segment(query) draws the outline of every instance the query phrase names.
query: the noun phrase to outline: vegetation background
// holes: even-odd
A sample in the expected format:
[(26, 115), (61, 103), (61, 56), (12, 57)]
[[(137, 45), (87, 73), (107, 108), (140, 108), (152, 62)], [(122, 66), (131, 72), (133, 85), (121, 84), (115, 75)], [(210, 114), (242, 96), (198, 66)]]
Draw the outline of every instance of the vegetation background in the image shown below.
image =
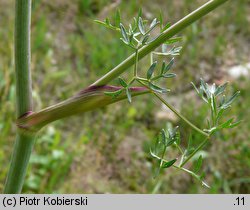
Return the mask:
[[(249, 95), (250, 85), (249, 79), (250, 45), (250, 2), (246, 0), (232, 0), (182, 32), (183, 40), (181, 44), (183, 48), (181, 55), (177, 60), (174, 70), (179, 77), (163, 85), (171, 87), (172, 92), (166, 96), (172, 104), (197, 125), (203, 125), (207, 111), (196, 96), (190, 85), (191, 81), (198, 82), (200, 76), (209, 82), (221, 83), (228, 80), (231, 85), (228, 91), (233, 92), (241, 89), (241, 95), (230, 112), (237, 118), (243, 120), (240, 126), (217, 137), (203, 152), (205, 158), (203, 169), (206, 173), (206, 181), (211, 185), (211, 189), (205, 189), (189, 176), (172, 169), (168, 170), (155, 181), (152, 177), (152, 160), (149, 155), (149, 145), (161, 128), (168, 123), (181, 126), (183, 146), (187, 140), (191, 129), (183, 123), (149, 96), (136, 97), (131, 105), (124, 101), (99, 110), (53, 123), (42, 130), (39, 134), (24, 187), (24, 193), (250, 193), (250, 99)], [(146, 18), (151, 19), (163, 12), (165, 21), (175, 22), (207, 1), (205, 0), (157, 0), (153, 2), (148, 0), (113, 0), (33, 0), (32, 27), (32, 71), (34, 108), (38, 110), (70, 97), (93, 82), (129, 55), (131, 51), (120, 42), (119, 35), (93, 22), (94, 19), (103, 19), (114, 16), (117, 7), (121, 10), (123, 21), (131, 21), (141, 7)], [(15, 135), (15, 89), (13, 52), (14, 0), (0, 0), (0, 191), (2, 191), (7, 171)], [(144, 59), (140, 64), (140, 71), (146, 71), (149, 65), (148, 59)], [(199, 133), (191, 132), (195, 143), (201, 141)], [(234, 72), (236, 68), (245, 70), (241, 76), (235, 76)]]

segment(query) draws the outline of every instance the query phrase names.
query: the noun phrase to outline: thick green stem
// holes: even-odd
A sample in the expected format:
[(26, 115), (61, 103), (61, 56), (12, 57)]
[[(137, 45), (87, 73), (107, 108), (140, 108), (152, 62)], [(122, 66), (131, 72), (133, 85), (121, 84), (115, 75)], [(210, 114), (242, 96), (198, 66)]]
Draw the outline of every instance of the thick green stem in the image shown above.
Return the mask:
[[(31, 0), (16, 0), (15, 11), (15, 62), (16, 84), (16, 100), (17, 118), (31, 111), (32, 109), (32, 93), (31, 84), (30, 61), (30, 31), (31, 9)], [(6, 183), (4, 189), (4, 193), (20, 193), (22, 189), (23, 184), (27, 168), (30, 156), (34, 144), (35, 134), (29, 135), (25, 134), (18, 130), (17, 129), (17, 134), (12, 156), (11, 161), (10, 168), (8, 172)]]
[(136, 49), (135, 54), (135, 59), (134, 72), (134, 77), (137, 77), (137, 73), (138, 59), (138, 49)]
[(10, 168), (8, 172), (8, 175), (4, 190), (4, 193), (21, 193), (22, 188), (26, 173), (27, 168), (32, 150), (34, 142), (34, 136), (30, 135), (27, 135), (23, 133), (18, 133), (16, 139), (12, 156)]
[[(100, 108), (127, 98), (125, 93), (120, 94), (118, 97), (114, 98), (104, 93), (117, 91), (121, 89), (121, 87), (111, 86), (99, 86), (95, 87), (93, 86), (89, 88), (82, 91), (75, 96), (67, 100), (39, 111), (40, 112), (34, 112), (17, 120), (17, 125), (22, 129), (30, 133), (34, 133), (40, 130), (44, 126), (52, 122), (63, 118), (93, 110)], [(135, 96), (148, 93), (149, 92), (146, 88), (140, 87), (130, 87), (131, 96)]]
[[(207, 14), (228, 0), (211, 0), (179, 21), (161, 34), (158, 38), (148, 45), (140, 49), (138, 54), (139, 58), (140, 59), (144, 57), (167, 40), (175, 35), (194, 22)], [(135, 53), (129, 57), (117, 66), (102, 77), (92, 84), (95, 85), (103, 85), (107, 84), (111, 81), (116, 78), (121, 74), (127, 69), (133, 65), (135, 61)]]

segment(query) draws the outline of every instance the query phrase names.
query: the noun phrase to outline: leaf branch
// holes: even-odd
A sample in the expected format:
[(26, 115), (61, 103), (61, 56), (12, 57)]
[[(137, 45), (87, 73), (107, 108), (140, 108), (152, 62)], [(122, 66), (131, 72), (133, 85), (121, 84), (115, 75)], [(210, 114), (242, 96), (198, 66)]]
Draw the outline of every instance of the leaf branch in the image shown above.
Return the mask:
[[(229, 0), (210, 0), (210, 1), (203, 5), (199, 8), (188, 15), (186, 16), (175, 24), (164, 31), (163, 31), (161, 35), (149, 44), (141, 48), (138, 52), (138, 59), (140, 60), (162, 44), (168, 40), (188, 26), (197, 20), (206, 15), (213, 10), (224, 3), (228, 1)], [(91, 85), (103, 85), (107, 84), (120, 75), (126, 70), (134, 64), (135, 62), (136, 53), (134, 53), (110, 71), (100, 78), (95, 82)]]

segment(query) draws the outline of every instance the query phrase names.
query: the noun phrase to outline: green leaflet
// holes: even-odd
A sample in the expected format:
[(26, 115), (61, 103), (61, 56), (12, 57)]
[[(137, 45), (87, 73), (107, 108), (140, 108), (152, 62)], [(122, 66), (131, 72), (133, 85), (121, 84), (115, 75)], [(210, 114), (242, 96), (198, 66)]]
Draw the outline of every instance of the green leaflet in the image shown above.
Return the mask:
[(154, 91), (160, 93), (166, 93), (170, 91), (170, 90), (163, 88), (160, 87), (151, 83), (149, 83), (149, 88)]
[(147, 79), (151, 79), (152, 76), (155, 70), (157, 64), (156, 60), (150, 67), (147, 72)]
[(172, 160), (167, 162), (163, 162), (162, 166), (160, 167), (163, 168), (168, 168), (172, 166), (177, 160), (178, 159), (174, 159)]
[(141, 17), (139, 17), (138, 26), (141, 34), (144, 35), (145, 35), (145, 27), (143, 21)]

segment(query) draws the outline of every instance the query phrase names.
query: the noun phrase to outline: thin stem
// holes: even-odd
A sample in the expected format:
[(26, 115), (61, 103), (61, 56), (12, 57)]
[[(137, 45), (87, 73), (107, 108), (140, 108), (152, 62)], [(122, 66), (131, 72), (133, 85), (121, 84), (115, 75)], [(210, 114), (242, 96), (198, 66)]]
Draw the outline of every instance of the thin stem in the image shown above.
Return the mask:
[(160, 163), (157, 173), (158, 175), (160, 172), (161, 168), (164, 161), (166, 162), (168, 162), (164, 160), (164, 158), (166, 151), (167, 147), (165, 146), (163, 150), (162, 157), (161, 155), (160, 161), (161, 159)]
[(185, 162), (184, 160), (180, 166), (181, 167), (183, 167), (193, 156), (205, 146), (208, 142), (210, 138), (210, 136), (209, 136), (194, 150), (187, 158), (186, 160), (185, 158)]
[(212, 107), (210, 109), (211, 113), (212, 127), (215, 126), (215, 122), (214, 111)]
[[(162, 33), (158, 38), (149, 44), (141, 48), (138, 53), (138, 57), (139, 61), (141, 59), (165, 42), (167, 40), (175, 35), (194, 22), (207, 14), (219, 6), (228, 1), (229, 0), (211, 0), (205, 4), (185, 17), (169, 28), (163, 32)], [(135, 53), (129, 57), (106, 74), (95, 82), (94, 81), (93, 85), (103, 85), (107, 84), (111, 81), (116, 78), (121, 74), (127, 69), (133, 65), (135, 61)]]
[(157, 93), (156, 93), (149, 88), (148, 86), (138, 79), (136, 80), (145, 87), (149, 89), (151, 93), (152, 93), (164, 104), (173, 112), (181, 119), (185, 122), (191, 127), (198, 132), (204, 136), (209, 137), (209, 134), (208, 134), (197, 127), (186, 118), (180, 113), (176, 110), (175, 110), (173, 106), (171, 105), (165, 100)]
[(179, 166), (183, 163), (185, 155), (185, 153), (181, 155), (181, 159), (179, 165)]
[(193, 172), (185, 168), (179, 166), (173, 165), (173, 167), (177, 169), (185, 172), (189, 174), (198, 180), (199, 181), (203, 183), (201, 184), (206, 184), (204, 182), (200, 180), (199, 176), (197, 175)]
[(173, 165), (173, 167), (179, 170), (192, 174), (195, 174), (191, 171), (190, 171), (187, 169), (180, 166)]
[[(16, 84), (16, 98), (17, 118), (27, 113), (32, 111), (32, 98), (30, 64), (30, 31), (31, 9), (31, 0), (16, 0), (15, 11), (15, 62)], [(34, 144), (35, 134), (29, 135), (22, 133), (18, 129), (14, 147), (11, 160), (10, 168), (8, 172), (7, 177), (6, 183), (4, 187), (4, 193), (19, 193), (21, 192), (28, 164), (31, 152)]]
[(149, 88), (147, 84), (143, 83), (146, 82), (148, 82), (150, 80), (142, 78), (137, 78), (137, 80), (135, 80), (149, 90), (150, 93), (153, 93), (153, 91)]
[(128, 86), (132, 85), (136, 79), (134, 76), (131, 80), (131, 81), (128, 82)]
[(153, 81), (157, 80), (162, 77), (162, 75), (158, 75), (158, 76), (152, 78), (151, 81)]
[(167, 53), (164, 52), (153, 52), (153, 54), (160, 56), (167, 56), (172, 54), (170, 53), (165, 52)]
[(210, 104), (211, 108), (211, 114), (212, 118), (213, 126), (216, 126), (216, 121), (217, 113), (217, 109), (216, 100), (214, 95), (212, 95), (211, 102), (211, 106)]
[(141, 42), (137, 39), (138, 38), (133, 37), (134, 39), (137, 43), (138, 44)]
[(185, 168), (173, 165), (173, 167), (177, 169), (185, 172), (191, 175), (192, 176), (200, 182), (201, 182), (202, 185), (208, 187), (206, 188), (210, 188), (208, 184), (202, 180), (200, 176), (199, 176), (193, 172)]
[(150, 56), (150, 65), (154, 64), (153, 63), (154, 57), (153, 58), (153, 53), (151, 51)]
[[(136, 77), (136, 80), (139, 80), (145, 82), (149, 82), (149, 80), (141, 77)], [(145, 87), (147, 87), (146, 84)]]
[(171, 105), (166, 101), (158, 94), (154, 92), (152, 93), (164, 104), (173, 112), (180, 118), (185, 122), (191, 127), (198, 132), (204, 136), (208, 137), (210, 135), (206, 133), (197, 127), (186, 118), (176, 110), (175, 110), (173, 106)]
[(175, 145), (181, 154), (184, 155), (184, 153), (180, 146), (176, 143), (175, 144)]
[(166, 151), (166, 148), (168, 147), (165, 146), (163, 151), (160, 164), (160, 167), (161, 169), (162, 165)]

